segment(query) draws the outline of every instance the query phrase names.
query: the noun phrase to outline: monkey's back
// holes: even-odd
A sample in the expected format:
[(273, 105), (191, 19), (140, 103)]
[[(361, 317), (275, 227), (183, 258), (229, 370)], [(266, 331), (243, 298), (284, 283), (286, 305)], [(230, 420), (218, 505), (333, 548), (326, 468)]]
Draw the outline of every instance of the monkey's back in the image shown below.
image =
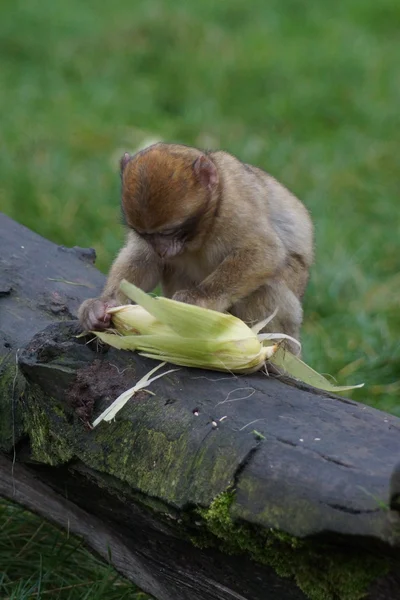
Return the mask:
[(234, 204), (236, 209), (234, 213), (242, 231), (244, 223), (250, 224), (255, 240), (262, 238), (262, 233), (271, 227), (284, 245), (288, 256), (296, 256), (300, 258), (305, 268), (309, 268), (313, 261), (313, 226), (309, 213), (302, 202), (284, 186), (273, 177), (260, 168), (240, 162), (237, 158), (227, 153), (220, 151), (211, 154), (216, 163), (224, 168), (222, 170), (225, 175), (223, 181), (224, 186), (228, 188), (230, 203)]

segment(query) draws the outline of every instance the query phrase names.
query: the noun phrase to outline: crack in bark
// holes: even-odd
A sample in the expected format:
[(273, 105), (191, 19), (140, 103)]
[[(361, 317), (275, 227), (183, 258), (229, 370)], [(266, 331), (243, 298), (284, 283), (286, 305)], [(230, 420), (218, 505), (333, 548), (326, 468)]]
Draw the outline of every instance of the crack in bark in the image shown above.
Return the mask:
[(346, 468), (353, 469), (357, 469), (356, 466), (345, 462), (341, 460), (321, 453), (306, 445), (302, 444), (297, 444), (299, 443), (277, 436), (273, 436), (269, 432), (268, 435), (272, 437), (277, 441), (286, 445), (293, 447), (300, 447), (306, 451), (310, 452), (316, 455), (322, 459), (333, 463)]
[(317, 453), (322, 459), (333, 463), (346, 468), (350, 468), (352, 469), (356, 468), (355, 466), (344, 462), (339, 459), (334, 458), (323, 454)]
[(239, 464), (238, 465), (234, 474), (234, 488), (236, 488), (239, 482), (239, 479), (242, 473), (247, 466), (251, 461), (253, 457), (258, 450), (260, 446), (260, 442), (258, 444), (250, 449)]
[(288, 445), (292, 447), (297, 447), (298, 445), (297, 443), (292, 441), (293, 440), (287, 440), (283, 438), (279, 437), (275, 437), (276, 440), (283, 444)]
[(346, 513), (351, 514), (358, 515), (371, 514), (380, 512), (381, 510), (380, 508), (372, 509), (359, 509), (347, 507), (337, 504), (323, 503), (327, 506), (335, 510)]

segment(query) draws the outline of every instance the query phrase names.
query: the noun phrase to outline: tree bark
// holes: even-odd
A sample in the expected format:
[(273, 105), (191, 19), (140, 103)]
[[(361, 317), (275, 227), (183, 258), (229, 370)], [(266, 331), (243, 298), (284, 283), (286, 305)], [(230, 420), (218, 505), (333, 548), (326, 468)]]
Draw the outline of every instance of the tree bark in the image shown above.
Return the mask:
[(0, 214), (0, 493), (83, 537), (88, 545), (158, 600), (299, 599), (356, 600), (368, 594), (369, 600), (400, 598), (399, 562), (400, 558), (399, 461), (400, 419), (355, 402), (319, 392), (306, 386), (258, 374), (239, 376), (183, 368), (154, 382), (149, 389), (139, 393), (119, 412), (115, 421), (90, 429), (94, 417), (156, 364), (135, 354), (102, 348), (85, 338), (77, 338), (76, 310), (83, 299), (100, 293), (105, 278), (93, 267), (94, 251), (60, 248)]

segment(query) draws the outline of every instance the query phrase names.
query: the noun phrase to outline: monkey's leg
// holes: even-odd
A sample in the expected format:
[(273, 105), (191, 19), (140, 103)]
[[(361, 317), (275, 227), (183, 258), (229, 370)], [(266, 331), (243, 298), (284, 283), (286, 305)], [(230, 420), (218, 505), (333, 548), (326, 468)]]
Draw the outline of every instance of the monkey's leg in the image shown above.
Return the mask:
[(195, 289), (195, 285), (191, 279), (183, 272), (180, 271), (169, 265), (169, 266), (164, 268), (162, 275), (161, 282), (162, 287), (163, 295), (168, 298), (172, 298), (177, 291), (188, 289)]
[[(265, 319), (277, 309), (279, 310), (276, 315), (272, 320), (262, 331), (264, 333), (284, 333), (291, 336), (300, 341), (300, 330), (303, 313), (300, 301), (284, 282), (272, 282), (264, 285), (244, 299), (235, 304), (229, 311), (230, 312), (244, 321), (251, 326)], [(299, 355), (299, 347), (294, 343), (289, 340), (284, 342), (286, 348), (295, 354)]]

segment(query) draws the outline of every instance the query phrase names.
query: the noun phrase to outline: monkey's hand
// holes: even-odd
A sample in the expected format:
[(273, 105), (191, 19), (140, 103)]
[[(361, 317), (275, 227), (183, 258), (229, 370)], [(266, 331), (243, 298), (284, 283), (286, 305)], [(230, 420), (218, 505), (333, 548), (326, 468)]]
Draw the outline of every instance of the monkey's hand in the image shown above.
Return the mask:
[(208, 300), (206, 296), (201, 294), (201, 292), (196, 290), (182, 290), (177, 292), (173, 295), (172, 299), (178, 301), (199, 306), (204, 308), (208, 308)]
[(111, 321), (111, 315), (107, 313), (108, 309), (119, 304), (115, 299), (92, 299), (85, 300), (81, 305), (78, 312), (78, 317), (83, 330), (88, 331), (102, 331), (110, 327)]

